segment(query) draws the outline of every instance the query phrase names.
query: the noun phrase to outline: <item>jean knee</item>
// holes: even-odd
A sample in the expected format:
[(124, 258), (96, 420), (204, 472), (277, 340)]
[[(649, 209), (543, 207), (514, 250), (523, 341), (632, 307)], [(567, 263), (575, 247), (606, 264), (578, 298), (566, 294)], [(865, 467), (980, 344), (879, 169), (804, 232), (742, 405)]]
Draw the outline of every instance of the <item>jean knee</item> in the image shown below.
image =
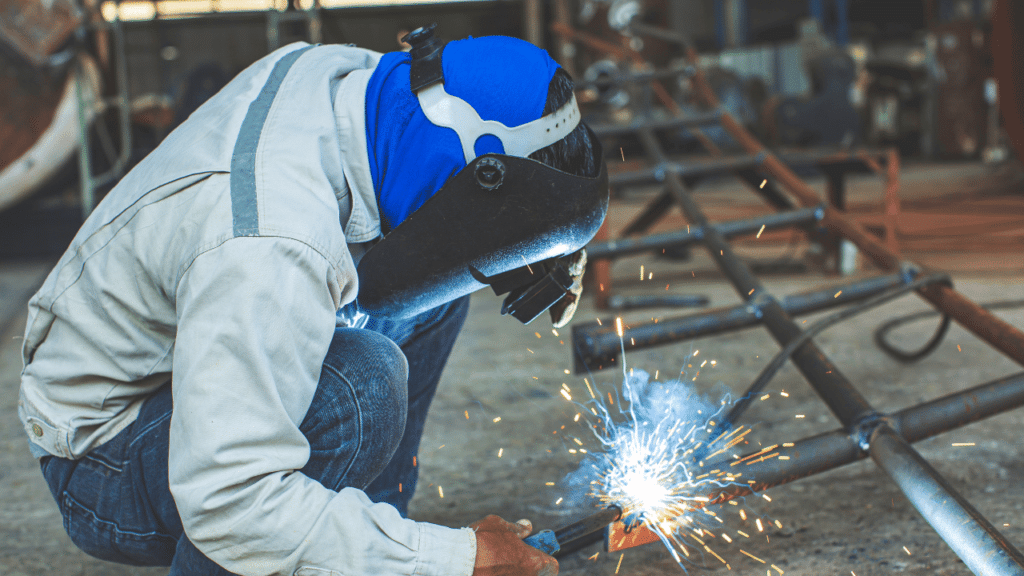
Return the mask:
[(400, 347), (387, 337), (378, 333), (361, 329), (339, 328), (335, 332), (325, 363), (334, 365), (342, 371), (351, 383), (365, 393), (359, 399), (361, 405), (381, 419), (404, 421), (407, 409), (408, 362)]
[[(355, 486), (369, 482), (380, 473), (397, 449), (404, 432), (408, 408), (408, 364), (400, 348), (388, 338), (380, 334), (362, 329), (338, 328), (335, 333), (325, 361), (320, 383), (306, 421), (314, 427), (309, 432), (323, 437), (309, 439), (315, 453), (320, 445), (325, 452), (340, 450), (339, 457), (354, 458), (345, 475), (347, 485)], [(333, 429), (322, 417), (329, 412), (335, 414), (326, 420), (336, 420), (344, 430)], [(337, 437), (338, 442), (332, 441), (330, 437)]]

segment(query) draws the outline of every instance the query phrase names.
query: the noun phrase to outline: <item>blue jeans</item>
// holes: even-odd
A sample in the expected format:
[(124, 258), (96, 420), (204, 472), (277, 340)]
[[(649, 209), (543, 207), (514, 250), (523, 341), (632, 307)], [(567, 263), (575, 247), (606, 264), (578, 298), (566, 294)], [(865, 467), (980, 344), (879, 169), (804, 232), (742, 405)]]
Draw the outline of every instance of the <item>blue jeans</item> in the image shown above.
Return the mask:
[[(414, 464), (429, 407), (442, 371), (469, 309), (467, 296), (403, 322), (371, 318), (364, 329), (340, 328), (335, 331), (311, 405), (299, 427), (311, 446), (311, 456), (301, 472), (335, 491), (347, 486), (364, 489), (372, 501), (392, 504), (405, 516), (416, 486), (418, 469)], [(52, 456), (41, 458), (42, 472), (60, 508), (66, 531), (76, 545), (94, 557), (125, 564), (171, 566), (171, 576), (231, 575), (196, 549), (185, 535), (168, 484), (168, 446), (172, 383), (167, 383), (144, 402), (137, 419), (115, 437), (76, 461)], [(408, 363), (408, 381), (402, 360), (403, 353)]]

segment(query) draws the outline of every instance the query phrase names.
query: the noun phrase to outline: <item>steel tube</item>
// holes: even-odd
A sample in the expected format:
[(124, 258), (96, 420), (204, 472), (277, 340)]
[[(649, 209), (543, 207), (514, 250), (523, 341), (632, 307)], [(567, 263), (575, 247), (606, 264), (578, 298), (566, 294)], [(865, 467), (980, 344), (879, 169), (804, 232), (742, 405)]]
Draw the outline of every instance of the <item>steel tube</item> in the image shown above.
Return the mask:
[[(703, 463), (701, 468), (709, 470), (726, 470), (739, 476), (737, 483), (712, 490), (703, 495), (710, 499), (707, 505), (718, 504), (833, 469), (866, 458), (869, 454), (860, 448), (859, 431), (852, 433), (844, 429), (838, 429), (794, 442), (791, 446), (784, 446), (764, 453), (765, 458), (746, 460), (751, 454)], [(912, 442), (931, 437), (957, 427), (1017, 408), (1024, 403), (1024, 372), (996, 380), (882, 417), (876, 423), (885, 422), (907, 440)]]
[[(759, 325), (761, 321), (755, 308), (747, 304), (725, 308), (719, 308), (704, 312), (633, 325), (624, 330), (622, 344), (614, 328), (610, 323), (603, 326), (595, 322), (574, 324), (572, 335), (577, 373), (611, 367), (623, 348), (627, 350), (647, 348), (700, 337), (734, 331)], [(899, 273), (787, 296), (782, 300), (782, 307), (790, 316), (800, 316), (860, 301), (905, 283), (905, 277)]]
[[(791, 319), (779, 303), (767, 292), (747, 265), (735, 255), (732, 248), (718, 230), (712, 226), (677, 174), (669, 174), (666, 182), (689, 221), (705, 228), (704, 244), (722, 271), (729, 279), (738, 293), (761, 313), (764, 325), (778, 342), (784, 346), (801, 335), (801, 330)], [(876, 413), (866, 400), (840, 371), (820, 350), (811, 339), (792, 352), (792, 361), (829, 408), (844, 425), (849, 426)], [(645, 148), (657, 161), (665, 162), (665, 156), (652, 130), (642, 130), (639, 135)]]
[(672, 42), (684, 47), (688, 47), (692, 46), (692, 41), (685, 35), (675, 31), (648, 25), (640, 21), (639, 18), (635, 18), (629, 23), (628, 27), (633, 33), (647, 36), (668, 42)]
[[(626, 238), (591, 244), (587, 246), (588, 260), (608, 258), (614, 258), (671, 247), (681, 247), (700, 241), (704, 235), (704, 228), (691, 226), (687, 229), (669, 233), (655, 234), (637, 238)], [(728, 221), (714, 224), (725, 238), (729, 238), (746, 234), (755, 234), (763, 225), (767, 231), (818, 221), (822, 213), (822, 209), (801, 209), (793, 211), (761, 216), (749, 219)]]
[[(953, 289), (945, 286), (931, 286), (920, 290), (919, 294), (927, 300), (937, 309), (948, 315), (964, 327), (1020, 364), (1024, 365), (1024, 332), (1018, 329), (977, 305)], [(749, 154), (766, 154), (763, 168), (805, 206), (815, 205), (820, 202), (820, 196), (746, 130), (733, 116), (723, 110), (721, 125)], [(898, 268), (901, 264), (900, 256), (890, 250), (860, 224), (849, 219), (836, 209), (830, 207), (826, 210), (824, 223), (835, 233), (851, 241), (881, 268), (891, 270)], [(698, 68), (694, 80), (697, 91), (707, 104), (718, 107), (720, 103)], [(690, 63), (696, 62), (696, 52), (689, 50)]]
[[(670, 172), (676, 172), (685, 179), (701, 178), (726, 174), (742, 170), (748, 170), (761, 167), (765, 159), (764, 155), (742, 155), (691, 163), (682, 163), (668, 160), (652, 167), (609, 175), (609, 185), (613, 187), (660, 182), (664, 181), (665, 175)], [(799, 166), (828, 166), (839, 170), (852, 169), (857, 166), (864, 167), (865, 161), (860, 157), (851, 154), (839, 155), (831, 153), (825, 154), (815, 154), (800, 153), (784, 155), (783, 159), (788, 165)], [(637, 129), (643, 130), (646, 126)]]
[(666, 69), (649, 72), (627, 73), (605, 76), (590, 81), (584, 80), (574, 83), (576, 89), (584, 89), (593, 87), (598, 88), (628, 84), (632, 84), (672, 78), (684, 75), (691, 75), (693, 72), (693, 68), (688, 66), (680, 69)]
[(875, 428), (870, 441), (870, 452), (873, 459), (892, 479), (920, 513), (973, 572), (980, 576), (1024, 576), (1024, 557), (968, 502), (926, 461), (887, 425), (883, 424)]
[(655, 294), (653, 295), (639, 295), (633, 296), (613, 295), (608, 298), (608, 308), (612, 310), (625, 310), (651, 308), (676, 307), (705, 307), (708, 303), (708, 298), (703, 295), (679, 295), (675, 294), (661, 295)]
[(629, 124), (618, 125), (614, 124), (598, 124), (590, 125), (591, 131), (599, 137), (613, 136), (633, 133), (645, 129), (649, 129), (657, 131), (695, 127), (718, 124), (722, 116), (722, 111), (715, 111), (683, 117), (672, 118), (665, 120), (633, 122)]
[[(707, 494), (714, 504), (767, 489), (866, 458), (868, 454), (861, 449), (859, 439), (843, 428), (793, 442), (793, 446), (770, 451), (789, 458), (781, 461), (776, 457), (760, 461), (753, 460), (734, 466), (735, 458), (707, 463), (704, 468), (742, 472), (742, 479), (755, 481), (752, 485), (746, 484), (724, 487)], [(916, 442), (991, 416), (1012, 410), (1024, 404), (1024, 372), (996, 380), (882, 417), (878, 422), (885, 422), (909, 442)]]
[(557, 539), (560, 544), (565, 543), (567, 544), (584, 536), (601, 530), (608, 525), (617, 520), (622, 516), (622, 509), (616, 505), (611, 505), (594, 514), (574, 523), (559, 529), (554, 532)]
[(998, 379), (957, 393), (951, 394), (898, 412), (890, 418), (890, 426), (909, 442), (915, 442), (977, 421), (1002, 412), (1024, 405), (1024, 373)]

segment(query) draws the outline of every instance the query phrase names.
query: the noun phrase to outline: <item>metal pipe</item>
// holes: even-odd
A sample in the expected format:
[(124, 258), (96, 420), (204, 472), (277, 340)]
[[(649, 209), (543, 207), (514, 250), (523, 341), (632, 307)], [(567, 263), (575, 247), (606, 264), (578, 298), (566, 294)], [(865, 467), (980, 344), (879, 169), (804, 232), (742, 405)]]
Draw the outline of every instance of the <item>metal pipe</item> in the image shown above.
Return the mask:
[(127, 59), (122, 20), (115, 18), (112, 24), (114, 32), (114, 46), (117, 53), (115, 65), (117, 84), (117, 96), (114, 100), (118, 109), (119, 134), (120, 138), (120, 151), (112, 166), (103, 174), (92, 177), (94, 187), (103, 186), (121, 178), (124, 173), (131, 155), (132, 144), (131, 133), (131, 108), (128, 80)]
[[(610, 324), (602, 326), (595, 322), (574, 324), (572, 336), (577, 374), (613, 366), (622, 349), (629, 350), (646, 348), (753, 327), (762, 323), (755, 307), (744, 305), (715, 309), (697, 314), (661, 319), (656, 323), (650, 322), (628, 326), (624, 331), (622, 344), (614, 328)], [(907, 278), (902, 274), (892, 274), (812, 291), (789, 295), (782, 300), (782, 307), (790, 316), (800, 316), (860, 301), (904, 284)]]
[[(717, 488), (704, 495), (710, 499), (707, 505), (718, 504), (833, 469), (866, 458), (869, 454), (861, 449), (860, 434), (871, 431), (838, 429), (800, 440), (764, 453), (765, 458), (747, 459), (753, 453), (734, 458), (702, 463), (702, 468), (710, 470), (728, 470), (740, 477), (738, 483)], [(1014, 409), (1024, 404), (1024, 372), (989, 382), (884, 416), (874, 423), (884, 422), (910, 443), (925, 439), (964, 425)], [(578, 538), (570, 551), (563, 548), (561, 554), (565, 554), (596, 542), (599, 538)]]
[(584, 80), (574, 83), (576, 89), (597, 88), (616, 86), (623, 84), (632, 84), (657, 80), (692, 74), (695, 70), (690, 66), (677, 69), (666, 69), (648, 72), (630, 73), (625, 73), (600, 77), (593, 80)]
[[(667, 173), (675, 172), (684, 178), (696, 178), (720, 175), (743, 170), (748, 170), (760, 167), (766, 158), (763, 154), (735, 156), (693, 163), (684, 163), (669, 161), (654, 166), (632, 171), (615, 173), (609, 176), (609, 185), (613, 187), (663, 182)], [(821, 167), (826, 166), (838, 170), (849, 170), (859, 166), (863, 167), (871, 156), (866, 153), (862, 155), (829, 153), (825, 154), (795, 153), (782, 156), (782, 160), (789, 166), (808, 166)]]
[[(636, 238), (626, 238), (591, 244), (587, 246), (588, 260), (609, 259), (671, 247), (681, 247), (700, 241), (704, 235), (704, 227), (689, 226), (686, 230), (652, 235)], [(737, 220), (715, 223), (714, 225), (726, 238), (757, 233), (763, 225), (765, 230), (775, 230), (817, 221), (822, 216), (822, 207), (811, 209), (803, 209), (768, 215), (742, 220)]]
[[(74, 78), (78, 117), (78, 133), (79, 139), (78, 164), (80, 175), (80, 197), (83, 222), (87, 218), (92, 210), (95, 203), (94, 197), (95, 183), (92, 177), (90, 157), (91, 155), (89, 139), (89, 120), (87, 112), (84, 91), (85, 73), (81, 62), (76, 62), (74, 69)], [(94, 105), (91, 101), (88, 105)]]
[(665, 120), (643, 120), (626, 124), (600, 124), (590, 125), (591, 131), (599, 137), (615, 136), (634, 133), (646, 129), (657, 131), (687, 128), (718, 124), (722, 115), (722, 111), (716, 109), (715, 111), (683, 117), (672, 118)]
[(617, 294), (608, 297), (608, 308), (612, 310), (626, 310), (652, 308), (675, 307), (705, 307), (709, 301), (706, 295), (678, 295), (674, 294), (664, 295), (644, 295), (626, 296)]
[(572, 524), (554, 531), (556, 537), (560, 543), (568, 543), (584, 536), (601, 530), (611, 523), (620, 519), (623, 512), (619, 506), (615, 505), (611, 505), (596, 513)]
[[(923, 288), (917, 292), (936, 308), (948, 315), (964, 327), (1020, 364), (1024, 365), (1024, 332), (985, 310), (950, 287), (937, 285)], [(817, 205), (820, 201), (819, 195), (773, 154), (768, 151), (745, 127), (727, 112), (722, 111), (721, 126), (750, 154), (765, 154), (763, 166), (767, 173), (793, 194), (803, 206)], [(829, 207), (825, 213), (825, 225), (838, 235), (851, 241), (881, 268), (890, 270), (897, 269), (902, 264), (900, 256), (890, 250), (860, 224), (848, 218), (836, 209)], [(710, 106), (720, 107), (720, 103), (698, 67), (694, 79), (694, 84), (700, 97)], [(690, 63), (696, 63), (697, 56), (695, 51), (689, 50)]]
[[(859, 436), (863, 430), (855, 430), (853, 434), (844, 428), (800, 440), (767, 453), (787, 457), (781, 461), (776, 457), (749, 460), (733, 466), (740, 458), (705, 463), (704, 468), (741, 472), (745, 483), (716, 489), (707, 495), (714, 504), (764, 490), (866, 458), (868, 454), (862, 448)], [(1014, 409), (1024, 404), (1024, 372), (986, 383), (881, 417), (878, 421), (885, 422), (909, 442), (916, 442), (973, 422)]]
[(633, 33), (646, 36), (668, 42), (675, 43), (684, 47), (688, 47), (692, 45), (690, 38), (683, 34), (675, 31), (648, 25), (643, 23), (638, 18), (634, 18), (628, 25), (629, 30)]
[(622, 518), (623, 510), (618, 505), (612, 504), (595, 513), (567, 526), (554, 531), (546, 529), (524, 539), (525, 543), (553, 556), (558, 557), (564, 556), (593, 543), (601, 539), (601, 533), (610, 524)]
[(861, 304), (847, 308), (818, 321), (804, 329), (800, 337), (789, 342), (766, 366), (741, 397), (733, 405), (726, 415), (716, 424), (712, 436), (728, 431), (739, 417), (788, 360), (792, 353), (804, 342), (838, 323), (905, 294), (907, 292), (932, 283), (952, 284), (947, 274), (931, 274), (913, 280), (913, 282), (872, 297)]
[[(767, 291), (745, 263), (733, 252), (732, 248), (719, 231), (712, 226), (677, 174), (670, 174), (665, 181), (689, 221), (705, 228), (704, 244), (722, 271), (729, 279), (739, 294), (760, 312), (764, 325), (782, 347), (800, 337), (802, 332), (777, 301)], [(848, 427), (865, 418), (873, 416), (875, 412), (868, 402), (839, 370), (820, 350), (812, 340), (808, 340), (793, 352), (791, 357), (794, 364), (819, 396), (842, 423)], [(652, 130), (641, 130), (639, 136), (648, 153), (658, 161), (665, 161), (665, 156)]]
[(980, 576), (1024, 576), (1024, 557), (965, 499), (926, 461), (889, 427), (883, 423), (875, 428), (870, 438), (870, 453), (875, 463), (888, 474), (927, 521), (973, 572)]

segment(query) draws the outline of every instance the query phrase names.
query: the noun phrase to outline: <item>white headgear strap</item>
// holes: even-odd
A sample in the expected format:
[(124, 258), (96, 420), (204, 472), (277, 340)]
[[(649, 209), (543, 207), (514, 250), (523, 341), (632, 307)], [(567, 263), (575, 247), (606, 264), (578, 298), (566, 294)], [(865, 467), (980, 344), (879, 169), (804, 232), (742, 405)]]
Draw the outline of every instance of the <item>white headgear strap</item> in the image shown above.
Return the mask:
[(559, 141), (573, 131), (579, 123), (581, 116), (574, 96), (563, 106), (551, 114), (519, 126), (510, 128), (497, 121), (483, 120), (472, 106), (464, 100), (446, 92), (441, 81), (417, 92), (418, 99), (425, 116), (435, 125), (453, 129), (459, 136), (467, 165), (476, 158), (475, 145), (478, 138), (484, 135), (493, 135), (501, 141), (505, 154), (525, 158), (531, 153)]

